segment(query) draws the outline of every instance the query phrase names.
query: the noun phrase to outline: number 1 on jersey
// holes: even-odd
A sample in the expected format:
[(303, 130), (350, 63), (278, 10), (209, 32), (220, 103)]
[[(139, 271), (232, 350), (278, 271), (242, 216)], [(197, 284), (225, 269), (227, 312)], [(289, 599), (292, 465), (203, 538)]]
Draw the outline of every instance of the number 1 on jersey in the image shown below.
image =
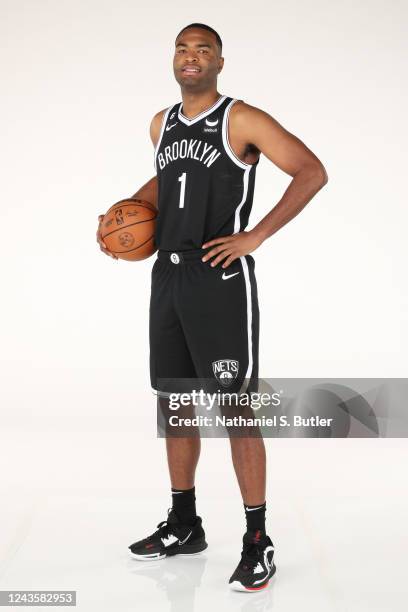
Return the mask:
[(181, 183), (180, 190), (179, 208), (184, 208), (185, 191), (186, 179), (186, 172), (183, 172), (181, 176), (177, 178), (180, 183)]

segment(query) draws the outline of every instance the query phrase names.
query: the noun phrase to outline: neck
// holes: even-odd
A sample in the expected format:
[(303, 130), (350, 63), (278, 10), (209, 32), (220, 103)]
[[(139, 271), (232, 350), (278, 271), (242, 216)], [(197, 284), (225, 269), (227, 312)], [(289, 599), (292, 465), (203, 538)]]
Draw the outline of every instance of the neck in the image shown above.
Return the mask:
[(182, 109), (183, 115), (189, 118), (196, 116), (210, 107), (220, 98), (221, 94), (218, 92), (216, 87), (213, 89), (202, 92), (187, 92), (182, 89)]

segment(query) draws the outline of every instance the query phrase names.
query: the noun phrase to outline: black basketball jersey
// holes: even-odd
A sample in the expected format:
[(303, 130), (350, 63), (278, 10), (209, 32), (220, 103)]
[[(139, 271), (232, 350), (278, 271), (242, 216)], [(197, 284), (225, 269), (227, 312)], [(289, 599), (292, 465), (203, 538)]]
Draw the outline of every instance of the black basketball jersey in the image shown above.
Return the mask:
[(160, 136), (155, 151), (155, 164), (158, 180), (158, 214), (156, 226), (155, 242), (158, 249), (172, 251), (200, 249), (203, 243), (214, 238), (243, 231), (247, 225), (252, 206), (256, 168), (259, 160), (253, 164), (248, 164), (237, 158), (230, 146), (228, 138), (228, 117), (231, 106), (238, 100), (222, 95), (210, 108), (190, 119), (182, 114), (182, 101), (168, 108), (163, 117)]

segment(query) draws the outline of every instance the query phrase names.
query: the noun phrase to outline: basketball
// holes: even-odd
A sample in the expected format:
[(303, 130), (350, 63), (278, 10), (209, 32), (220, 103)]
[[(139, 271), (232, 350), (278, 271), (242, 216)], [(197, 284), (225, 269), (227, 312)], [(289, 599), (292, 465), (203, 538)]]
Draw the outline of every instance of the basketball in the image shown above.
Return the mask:
[(139, 261), (148, 258), (157, 250), (154, 243), (155, 221), (157, 215), (157, 211), (151, 203), (141, 200), (132, 198), (128, 198), (120, 201), (113, 205), (107, 212), (102, 220), (101, 229), (101, 237), (109, 250), (119, 258), (124, 260), (133, 261)]

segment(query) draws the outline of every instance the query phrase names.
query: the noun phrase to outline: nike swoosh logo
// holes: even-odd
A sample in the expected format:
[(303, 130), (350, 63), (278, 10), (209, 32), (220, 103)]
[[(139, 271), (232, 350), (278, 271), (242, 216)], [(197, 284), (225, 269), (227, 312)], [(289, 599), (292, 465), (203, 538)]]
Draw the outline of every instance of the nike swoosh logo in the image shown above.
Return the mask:
[(190, 532), (186, 538), (182, 541), (179, 540), (179, 546), (183, 545), (190, 537), (192, 535), (192, 531), (190, 531)]
[(225, 272), (224, 272), (222, 276), (222, 279), (225, 280), (230, 278), (240, 273), (241, 272), (238, 272), (228, 275), (227, 276)]
[(264, 506), (258, 506), (260, 507), (251, 508), (245, 507), (245, 510), (248, 511), (253, 511), (261, 508)]
[(168, 131), (177, 125), (177, 122), (174, 124), (166, 126), (166, 131)]
[(211, 121), (208, 119), (205, 120), (206, 125), (210, 126), (214, 126), (218, 124), (219, 120), (219, 119), (214, 120), (216, 121)]

